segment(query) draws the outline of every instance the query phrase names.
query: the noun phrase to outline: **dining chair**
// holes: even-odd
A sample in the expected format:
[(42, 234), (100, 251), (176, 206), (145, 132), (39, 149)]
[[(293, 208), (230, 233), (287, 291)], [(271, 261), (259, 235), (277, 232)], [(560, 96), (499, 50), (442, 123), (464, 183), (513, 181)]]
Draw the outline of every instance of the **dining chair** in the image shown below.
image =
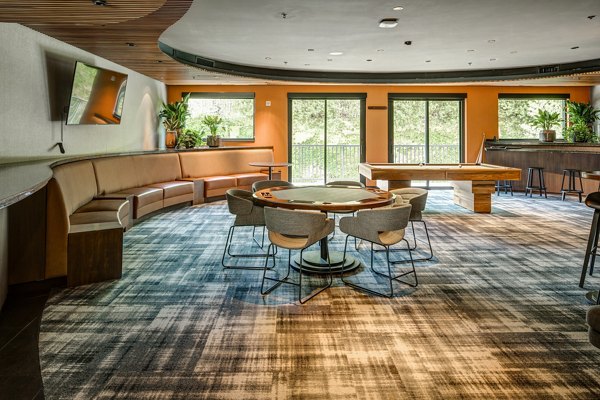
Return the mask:
[[(329, 235), (334, 230), (334, 222), (323, 213), (307, 211), (291, 210), (268, 207), (264, 207), (265, 221), (270, 243), (267, 250), (261, 287), (261, 294), (266, 295), (282, 284), (290, 284), (298, 287), (298, 300), (301, 305), (332, 285), (332, 279), (331, 264), (329, 259), (327, 260), (329, 269), (327, 285), (305, 297), (302, 296), (302, 278), (304, 274), (303, 255), (305, 249)], [(273, 270), (276, 266), (275, 253), (275, 247), (288, 249), (287, 273), (283, 278), (267, 276), (269, 256), (273, 256)], [(291, 250), (300, 250), (299, 263), (299, 278), (297, 282), (290, 280), (291, 264)], [(266, 289), (264, 284), (268, 280), (276, 283)]]
[[(405, 238), (405, 229), (408, 224), (412, 206), (408, 204), (399, 204), (389, 208), (381, 208), (369, 210), (361, 210), (353, 217), (343, 217), (340, 221), (340, 230), (347, 234), (344, 249), (344, 260), (347, 252), (348, 240), (351, 236), (371, 243), (371, 263), (370, 267), (373, 273), (385, 277), (389, 282), (389, 293), (378, 291), (350, 281), (344, 278), (344, 271), (342, 266), (342, 281), (352, 287), (373, 294), (390, 298), (393, 297), (393, 280), (414, 287), (418, 286), (418, 280), (412, 256), (410, 245)], [(374, 243), (384, 247), (386, 255), (387, 273), (376, 270), (374, 264), (374, 254), (373, 247)], [(406, 242), (409, 258), (390, 262), (390, 246), (402, 241)], [(410, 262), (412, 270), (395, 275), (392, 274), (391, 264)], [(414, 283), (399, 278), (413, 273)]]
[(423, 225), (429, 249), (429, 255), (424, 258), (414, 259), (414, 261), (430, 261), (433, 257), (433, 251), (427, 225), (425, 220), (423, 220), (422, 213), (425, 210), (428, 196), (428, 190), (420, 188), (414, 188), (404, 188), (392, 190), (391, 193), (396, 194), (396, 204), (410, 203), (412, 207), (409, 220), (411, 227), (414, 245), (410, 250), (415, 250), (417, 247), (417, 239), (414, 224), (417, 223), (422, 223)]
[[(340, 187), (361, 188), (365, 188), (365, 186), (362, 182), (358, 181), (344, 180), (340, 180), (336, 181), (333, 181), (326, 183), (326, 186), (333, 187)], [(348, 214), (355, 215), (355, 211), (337, 210), (334, 212), (332, 212), (332, 217), (335, 222), (336, 220), (337, 214)], [(335, 229), (330, 239), (330, 240), (334, 239), (335, 235)], [(355, 239), (355, 249), (358, 245)], [(335, 227), (338, 227), (337, 223)]]
[(264, 208), (254, 203), (252, 193), (248, 191), (239, 189), (229, 189), (226, 193), (226, 198), (229, 212), (235, 216), (233, 223), (229, 229), (222, 257), (222, 266), (226, 269), (243, 269), (260, 270), (264, 268), (258, 265), (254, 266), (230, 265), (226, 264), (226, 256), (234, 258), (241, 258), (264, 257), (265, 253), (255, 254), (231, 254), (231, 245), (234, 235), (236, 227), (253, 227), (253, 240), (262, 248), (264, 244), (264, 236), (263, 239), (263, 244), (259, 243), (254, 236), (254, 227), (265, 227)]
[(269, 188), (276, 187), (285, 187), (289, 186), (290, 187), (294, 186), (293, 184), (287, 181), (277, 180), (264, 180), (262, 181), (257, 181), (252, 184), (252, 192), (257, 192), (257, 191)]

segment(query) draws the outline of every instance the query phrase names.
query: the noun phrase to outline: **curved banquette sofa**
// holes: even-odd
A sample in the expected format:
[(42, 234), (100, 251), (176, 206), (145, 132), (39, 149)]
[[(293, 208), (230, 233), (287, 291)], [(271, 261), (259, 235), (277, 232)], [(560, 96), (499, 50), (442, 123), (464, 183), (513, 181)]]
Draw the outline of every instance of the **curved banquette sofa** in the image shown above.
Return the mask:
[[(172, 152), (101, 157), (65, 163), (53, 167), (53, 176), (47, 186), (46, 263), (45, 278), (66, 276), (69, 286), (107, 279), (120, 277), (123, 231), (128, 229), (139, 219), (164, 208), (181, 204), (197, 204), (221, 198), (229, 188), (239, 188), (249, 190), (254, 182), (268, 179), (268, 173), (259, 168), (248, 166), (250, 162), (273, 162), (273, 148), (263, 148), (231, 149), (224, 148), (217, 150)], [(102, 271), (110, 267), (119, 271), (111, 273)]]

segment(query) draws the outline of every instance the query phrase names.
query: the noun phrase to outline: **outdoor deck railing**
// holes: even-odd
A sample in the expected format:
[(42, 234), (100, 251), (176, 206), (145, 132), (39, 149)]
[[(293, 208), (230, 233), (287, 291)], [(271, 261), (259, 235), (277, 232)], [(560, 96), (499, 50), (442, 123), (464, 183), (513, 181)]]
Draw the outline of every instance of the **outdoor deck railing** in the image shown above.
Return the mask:
[[(292, 175), (294, 183), (317, 184), (323, 184), (324, 171), (323, 166), (325, 157), (322, 145), (292, 145)], [(341, 145), (326, 145), (327, 159), (327, 181), (340, 180), (359, 180), (358, 167), (360, 160), (360, 145), (343, 144)], [(419, 163), (425, 160), (425, 145), (394, 145), (394, 158), (396, 163)], [(459, 145), (429, 145), (430, 163), (454, 163), (459, 159)]]

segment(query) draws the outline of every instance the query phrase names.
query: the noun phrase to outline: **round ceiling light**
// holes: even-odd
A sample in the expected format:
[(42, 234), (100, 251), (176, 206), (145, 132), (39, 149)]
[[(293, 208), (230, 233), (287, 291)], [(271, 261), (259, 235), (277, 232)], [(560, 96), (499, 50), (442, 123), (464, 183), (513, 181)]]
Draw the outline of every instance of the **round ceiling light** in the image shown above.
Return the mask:
[(405, 8), (401, 6), (397, 6), (392, 8), (394, 9), (392, 10), (397, 11), (401, 11)]
[(343, 55), (343, 52), (337, 51), (332, 52), (328, 53), (333, 56), (338, 56)]
[(386, 18), (381, 20), (380, 19), (379, 26), (381, 28), (393, 28), (397, 26), (398, 24), (398, 19), (394, 18)]

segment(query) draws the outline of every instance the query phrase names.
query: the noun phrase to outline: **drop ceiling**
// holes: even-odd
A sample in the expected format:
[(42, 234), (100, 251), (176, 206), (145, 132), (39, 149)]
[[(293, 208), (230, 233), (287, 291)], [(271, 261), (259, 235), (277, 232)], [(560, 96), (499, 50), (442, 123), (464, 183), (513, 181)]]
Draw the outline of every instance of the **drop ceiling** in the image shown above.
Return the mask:
[[(206, 84), (274, 84), (291, 82), (274, 80), (267, 76), (242, 73), (254, 69), (298, 73), (316, 73), (322, 75), (349, 74), (415, 74), (435, 78), (452, 72), (468, 78), (470, 72), (497, 71), (501, 79), (490, 79), (484, 84), (495, 85), (547, 84), (552, 85), (591, 85), (600, 83), (600, 18), (600, 0), (581, 0), (569, 2), (558, 0), (454, 0), (407, 0), (403, 1), (309, 0), (152, 0), (140, 4), (118, 0), (107, 0), (107, 7), (96, 7), (88, 0), (46, 2), (35, 0), (24, 2), (0, 0), (0, 21), (17, 22), (169, 84), (201, 83)], [(533, 75), (526, 79), (502, 80), (501, 73), (509, 69), (572, 64), (586, 62), (592, 68), (570, 71), (567, 76)], [(158, 43), (191, 56), (194, 60), (205, 59), (236, 68), (220, 69), (206, 67), (196, 68), (178, 63), (158, 49)], [(382, 18), (398, 18), (398, 26), (390, 29), (378, 28)], [(480, 79), (474, 78), (464, 84), (481, 84)], [(404, 7), (400, 12), (392, 9), (399, 6)], [(443, 84), (444, 79), (431, 80)]]

